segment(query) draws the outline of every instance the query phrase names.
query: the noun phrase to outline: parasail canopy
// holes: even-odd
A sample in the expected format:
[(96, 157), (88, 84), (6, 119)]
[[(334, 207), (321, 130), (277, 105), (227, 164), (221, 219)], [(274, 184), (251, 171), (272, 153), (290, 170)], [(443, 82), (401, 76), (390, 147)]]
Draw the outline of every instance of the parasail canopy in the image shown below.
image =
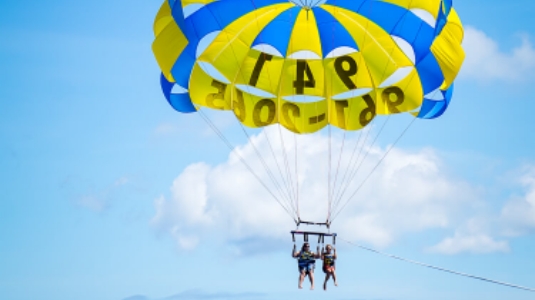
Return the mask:
[[(355, 131), (365, 128), (379, 115), (409, 114), (421, 119), (432, 119), (441, 116), (447, 108), (452, 97), (454, 81), (460, 69), (465, 56), (462, 48), (463, 26), (450, 0), (165, 0), (155, 19), (153, 51), (162, 73), (161, 84), (164, 95), (173, 108), (182, 113), (192, 113), (204, 108), (232, 111), (239, 122), (250, 128), (259, 128), (277, 124), (296, 134), (314, 133), (329, 125), (345, 131)], [(298, 187), (288, 183), (288, 205), (295, 213), (294, 218), (299, 225)], [(331, 209), (342, 203), (333, 190), (338, 176), (329, 175), (329, 213), (325, 224), (330, 224)], [(350, 185), (355, 174), (350, 170), (346, 186)], [(348, 165), (360, 166), (357, 158), (354, 162), (352, 154)], [(244, 162), (251, 172), (258, 178), (257, 174)], [(284, 153), (285, 165), (288, 159)]]
[(329, 124), (345, 130), (358, 130), (366, 126), (378, 115), (411, 113), (419, 118), (436, 118), (444, 112), (452, 96), (453, 82), (460, 68), (465, 55), (461, 46), (463, 28), (450, 0), (218, 0), (164, 1), (154, 23), (155, 38), (153, 50), (162, 72), (162, 88), (171, 105), (180, 112), (195, 112), (198, 107), (233, 111), (240, 122), (249, 127), (262, 127), (277, 123), (296, 133), (313, 133)]

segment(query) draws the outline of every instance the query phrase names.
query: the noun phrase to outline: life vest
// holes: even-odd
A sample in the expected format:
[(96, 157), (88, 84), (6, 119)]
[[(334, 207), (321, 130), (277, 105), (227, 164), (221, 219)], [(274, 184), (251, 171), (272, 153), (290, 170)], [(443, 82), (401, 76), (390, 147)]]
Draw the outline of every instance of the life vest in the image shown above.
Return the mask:
[(305, 251), (307, 252), (301, 252), (299, 256), (298, 257), (298, 264), (301, 265), (305, 265), (313, 263), (315, 263), (315, 260), (311, 252)]
[(335, 260), (334, 255), (330, 254), (326, 254), (324, 255), (323, 264), (325, 266), (334, 266), (335, 264)]

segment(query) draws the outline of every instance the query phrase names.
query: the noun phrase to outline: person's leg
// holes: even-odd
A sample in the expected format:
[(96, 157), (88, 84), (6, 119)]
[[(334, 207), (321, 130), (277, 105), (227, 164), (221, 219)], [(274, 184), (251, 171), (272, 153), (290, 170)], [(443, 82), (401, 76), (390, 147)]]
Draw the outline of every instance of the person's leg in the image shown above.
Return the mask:
[(336, 285), (337, 287), (337, 281), (335, 271), (335, 269), (332, 270), (332, 275), (335, 287)]
[(298, 288), (301, 289), (302, 289), (302, 284), (304, 280), (306, 273), (307, 272), (303, 269), (300, 270), (299, 281)]
[(327, 282), (330, 277), (330, 273), (328, 272), (326, 272), (325, 280), (323, 286), (324, 290), (328, 289), (327, 288)]
[(311, 268), (309, 272), (309, 277), (311, 285), (311, 288), (309, 289), (313, 290), (314, 288), (314, 270)]

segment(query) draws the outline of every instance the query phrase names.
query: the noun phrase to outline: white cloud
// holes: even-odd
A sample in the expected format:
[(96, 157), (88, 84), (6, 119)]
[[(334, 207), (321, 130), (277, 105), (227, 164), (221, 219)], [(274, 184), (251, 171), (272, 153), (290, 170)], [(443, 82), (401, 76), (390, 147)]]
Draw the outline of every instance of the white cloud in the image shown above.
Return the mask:
[(524, 194), (520, 196), (512, 196), (504, 206), (501, 212), (501, 220), (503, 223), (505, 234), (513, 236), (526, 234), (535, 231), (535, 166), (527, 166), (522, 170), (522, 174), (518, 180), (524, 189)]
[(480, 254), (498, 252), (509, 252), (509, 245), (507, 241), (503, 240), (499, 241), (492, 237), (492, 220), (487, 217), (472, 217), (465, 222), (457, 229), (452, 237), (448, 237), (446, 238), (436, 245), (427, 249), (432, 252), (450, 255), (458, 254), (466, 252), (471, 253)]
[[(256, 155), (254, 144), (275, 176), (280, 180), (279, 170), (270, 149), (274, 149), (281, 170), (285, 171), (283, 144), (288, 153), (288, 165), (295, 179), (294, 136), (285, 136), (284, 143), (280, 141), (278, 128), (269, 128), (262, 133), (251, 137), (252, 142), (235, 149), (224, 163), (214, 166), (202, 163), (189, 165), (172, 184), (170, 197), (161, 197), (155, 201), (156, 213), (152, 221), (155, 227), (168, 233), (186, 248), (191, 248), (204, 238), (214, 236), (235, 244), (265, 240), (290, 240), (289, 230), (296, 227), (292, 220), (240, 161), (241, 156), (262, 180), (278, 195), (277, 191)], [(445, 228), (462, 215), (461, 207), (477, 198), (477, 192), (466, 184), (450, 178), (443, 171), (440, 160), (431, 148), (413, 153), (394, 148), (362, 188), (344, 209), (333, 224), (333, 230), (346, 239), (364, 242), (383, 247), (388, 245), (404, 234), (421, 231), (431, 228)], [(323, 221), (327, 218), (327, 193), (329, 138), (320, 134), (297, 136), (298, 154), (298, 169), (300, 204), (299, 209), (302, 220)], [(345, 200), (351, 195), (385, 153), (385, 149), (367, 146), (369, 150), (356, 179), (345, 194)], [(352, 151), (357, 139), (347, 139), (340, 169), (338, 173), (338, 186), (348, 167)], [(334, 153), (331, 163), (335, 169), (342, 139), (333, 136), (331, 140)], [(187, 242), (182, 241), (184, 235), (188, 235)], [(333, 170), (331, 180), (336, 176)]]
[(466, 252), (477, 254), (499, 252), (509, 252), (509, 246), (507, 241), (496, 241), (491, 236), (484, 234), (470, 234), (466, 235), (456, 232), (454, 236), (445, 239), (435, 246), (434, 246), (429, 249), (433, 252), (452, 255)]
[(530, 41), (530, 37), (527, 34), (519, 35), (520, 44), (514, 48), (508, 53), (504, 52), (496, 41), (489, 37), (482, 31), (472, 27), (468, 26), (465, 29), (465, 37), (463, 43), (463, 47), (466, 53), (466, 58), (459, 76), (464, 77), (474, 78), (481, 81), (487, 82), (495, 80), (514, 81), (525, 81), (533, 79), (531, 75), (535, 69), (535, 50)]
[[(512, 176), (509, 176), (515, 184), (511, 193), (512, 194), (499, 210), (498, 214), (492, 213), (482, 217), (482, 211), (477, 212), (478, 216), (474, 216), (463, 222), (458, 227), (452, 237), (446, 238), (436, 245), (427, 249), (433, 252), (448, 254), (458, 254), (463, 252), (478, 253), (505, 252), (509, 251), (509, 239), (535, 232), (535, 166), (525, 166), (519, 171), (515, 171)], [(521, 186), (519, 190), (516, 185)]]

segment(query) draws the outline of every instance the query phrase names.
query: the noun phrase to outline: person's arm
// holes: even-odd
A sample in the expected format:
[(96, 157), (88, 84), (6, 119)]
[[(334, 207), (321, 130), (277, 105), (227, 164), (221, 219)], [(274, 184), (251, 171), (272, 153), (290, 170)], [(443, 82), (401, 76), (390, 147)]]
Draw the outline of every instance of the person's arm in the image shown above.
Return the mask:
[(296, 245), (294, 244), (292, 252), (292, 257), (294, 258), (298, 257), (298, 253), (296, 251)]
[(337, 259), (336, 247), (335, 249), (333, 246), (333, 259)]
[(321, 258), (320, 252), (320, 248), (318, 244), (317, 248), (317, 252), (315, 254), (315, 258)]

